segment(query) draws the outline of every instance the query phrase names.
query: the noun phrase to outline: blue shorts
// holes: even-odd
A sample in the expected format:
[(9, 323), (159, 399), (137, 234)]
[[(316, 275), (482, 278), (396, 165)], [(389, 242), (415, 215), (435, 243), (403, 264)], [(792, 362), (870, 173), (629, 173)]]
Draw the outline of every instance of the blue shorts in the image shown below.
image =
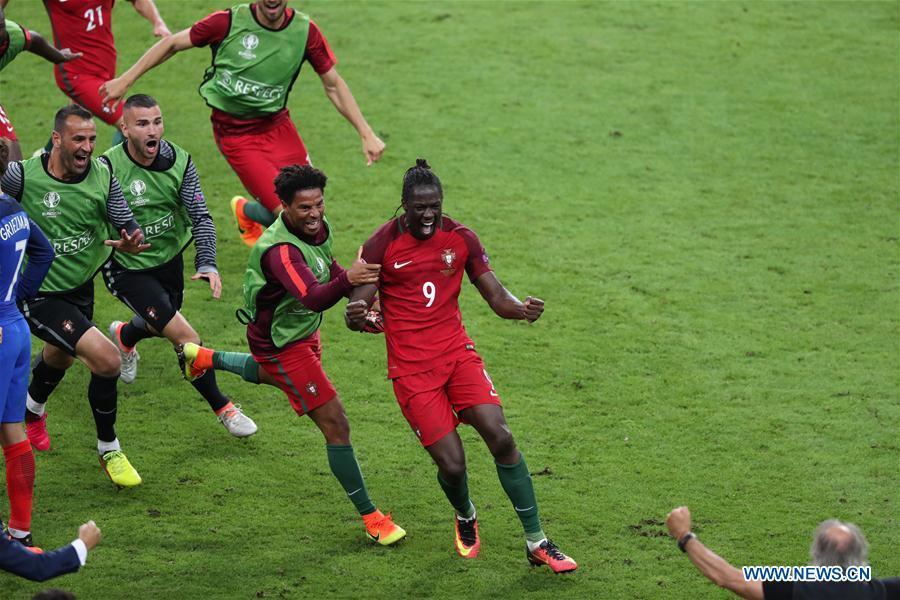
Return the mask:
[(30, 362), (31, 340), (29, 328), (24, 318), (20, 317), (18, 319), (4, 323), (0, 321), (0, 423), (18, 423), (24, 421)]

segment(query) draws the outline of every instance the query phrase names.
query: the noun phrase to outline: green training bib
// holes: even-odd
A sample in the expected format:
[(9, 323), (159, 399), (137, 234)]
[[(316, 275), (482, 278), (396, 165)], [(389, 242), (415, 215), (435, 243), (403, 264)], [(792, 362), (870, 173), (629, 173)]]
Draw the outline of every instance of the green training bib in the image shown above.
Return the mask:
[(162, 171), (150, 170), (135, 162), (126, 152), (124, 142), (109, 149), (104, 154), (112, 165), (113, 173), (120, 183), (127, 201), (144, 234), (145, 240), (152, 246), (139, 254), (118, 253), (115, 260), (128, 270), (145, 270), (165, 264), (180, 254), (190, 242), (192, 237), (190, 219), (180, 197), (180, 190), (190, 158), (189, 154), (181, 148), (167, 141), (175, 153), (175, 160), (172, 166)]
[(265, 28), (256, 21), (247, 3), (231, 7), (231, 24), (228, 34), (213, 52), (212, 64), (207, 69), (199, 89), (200, 94), (209, 106), (242, 118), (252, 118), (274, 113), (282, 109), (286, 104), (289, 92), (297, 76), (304, 57), (309, 27), (309, 17), (295, 10), (290, 22), (283, 30), (273, 31)]
[[(266, 250), (277, 244), (288, 243), (299, 249), (320, 284), (327, 283), (330, 279), (330, 266), (333, 259), (331, 250), (333, 238), (329, 224), (323, 217), (323, 225), (328, 228), (328, 237), (325, 242), (317, 246), (308, 244), (290, 232), (280, 216), (262, 235), (252, 249), (249, 257), (243, 285), (245, 305), (242, 311), (252, 321), (256, 321), (257, 311), (256, 299), (259, 292), (267, 282), (261, 267), (261, 259)], [(291, 342), (310, 336), (318, 329), (322, 319), (322, 314), (309, 309), (287, 292), (276, 307), (271, 328), (271, 338), (275, 345), (280, 348)]]
[(112, 248), (105, 246), (104, 242), (110, 234), (106, 211), (112, 176), (106, 164), (97, 159), (91, 159), (85, 176), (80, 182), (68, 183), (51, 176), (44, 167), (41, 156), (23, 160), (24, 187), (20, 203), (31, 219), (41, 228), (52, 244), (56, 255), (49, 271), (40, 288), (41, 292), (62, 292), (75, 289), (91, 279), (112, 253)]

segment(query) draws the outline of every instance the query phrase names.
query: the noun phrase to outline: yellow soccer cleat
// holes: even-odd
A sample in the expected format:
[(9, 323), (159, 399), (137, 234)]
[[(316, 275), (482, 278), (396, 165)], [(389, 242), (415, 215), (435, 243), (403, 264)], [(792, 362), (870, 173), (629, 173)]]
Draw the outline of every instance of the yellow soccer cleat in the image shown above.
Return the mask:
[(377, 508), (375, 512), (363, 516), (363, 519), (369, 539), (381, 545), (387, 546), (396, 542), (405, 537), (406, 531), (394, 523), (390, 514), (385, 515)]
[(206, 370), (195, 367), (195, 363), (203, 350), (211, 353), (212, 351), (190, 342), (180, 346), (176, 347), (176, 352), (184, 377), (188, 382), (193, 381), (203, 375)]
[(141, 484), (142, 480), (140, 476), (130, 463), (124, 454), (121, 450), (115, 450), (104, 453), (99, 459), (102, 467), (113, 483), (119, 487), (134, 487)]
[(244, 206), (247, 204), (248, 200), (242, 196), (236, 196), (231, 199), (230, 207), (237, 224), (241, 239), (247, 246), (253, 247), (265, 229), (260, 224), (247, 217), (244, 213)]

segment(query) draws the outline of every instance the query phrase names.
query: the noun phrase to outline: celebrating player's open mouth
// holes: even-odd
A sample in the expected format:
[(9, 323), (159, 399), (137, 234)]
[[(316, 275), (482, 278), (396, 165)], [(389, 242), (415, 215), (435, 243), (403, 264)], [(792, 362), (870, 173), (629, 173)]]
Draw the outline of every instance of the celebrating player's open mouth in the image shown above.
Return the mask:
[(303, 225), (304, 233), (309, 236), (315, 236), (318, 232), (321, 226), (321, 218), (315, 218), (304, 221)]
[(81, 151), (77, 151), (73, 156), (73, 166), (77, 172), (83, 172), (86, 168), (91, 155), (90, 152)]

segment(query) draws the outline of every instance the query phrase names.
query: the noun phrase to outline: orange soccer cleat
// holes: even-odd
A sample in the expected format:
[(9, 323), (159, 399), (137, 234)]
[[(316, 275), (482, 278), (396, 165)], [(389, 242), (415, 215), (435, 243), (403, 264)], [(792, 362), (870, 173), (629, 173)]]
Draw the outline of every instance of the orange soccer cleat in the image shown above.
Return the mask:
[(560, 551), (552, 541), (545, 539), (534, 550), (530, 550), (526, 545), (526, 556), (529, 562), (534, 566), (547, 565), (556, 573), (563, 573), (577, 570), (577, 563), (572, 559)]
[(245, 215), (244, 208), (248, 201), (247, 199), (241, 196), (236, 196), (231, 199), (231, 210), (236, 220), (240, 235), (243, 242), (250, 247), (254, 246), (257, 241), (264, 231), (262, 225), (252, 220)]
[(405, 537), (406, 531), (394, 523), (390, 514), (384, 515), (381, 511), (376, 509), (373, 513), (362, 516), (369, 539), (381, 545), (390, 545)]
[(455, 548), (457, 553), (462, 557), (468, 559), (473, 559), (478, 556), (480, 549), (480, 539), (478, 533), (477, 519), (474, 516), (470, 519), (461, 519), (455, 516)]

